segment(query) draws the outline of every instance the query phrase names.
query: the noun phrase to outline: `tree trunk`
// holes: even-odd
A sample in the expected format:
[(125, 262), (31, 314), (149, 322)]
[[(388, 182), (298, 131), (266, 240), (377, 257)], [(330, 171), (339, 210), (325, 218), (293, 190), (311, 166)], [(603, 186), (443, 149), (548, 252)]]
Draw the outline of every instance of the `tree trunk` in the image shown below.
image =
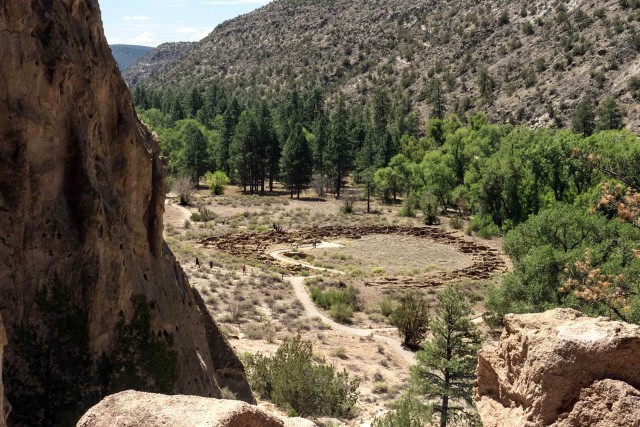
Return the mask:
[(442, 397), (442, 407), (441, 412), (440, 427), (447, 427), (448, 417), (448, 409), (449, 397), (445, 395), (443, 396)]

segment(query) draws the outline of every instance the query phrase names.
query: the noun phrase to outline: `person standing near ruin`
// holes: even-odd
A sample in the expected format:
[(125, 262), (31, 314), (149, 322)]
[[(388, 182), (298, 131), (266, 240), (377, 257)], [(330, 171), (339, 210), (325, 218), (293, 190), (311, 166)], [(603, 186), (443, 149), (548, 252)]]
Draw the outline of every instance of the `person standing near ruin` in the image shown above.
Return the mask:
[(197, 268), (200, 268), (200, 263), (198, 257), (196, 257), (195, 260), (195, 264)]
[(246, 265), (243, 265), (242, 272), (243, 270), (243, 275), (246, 275)]

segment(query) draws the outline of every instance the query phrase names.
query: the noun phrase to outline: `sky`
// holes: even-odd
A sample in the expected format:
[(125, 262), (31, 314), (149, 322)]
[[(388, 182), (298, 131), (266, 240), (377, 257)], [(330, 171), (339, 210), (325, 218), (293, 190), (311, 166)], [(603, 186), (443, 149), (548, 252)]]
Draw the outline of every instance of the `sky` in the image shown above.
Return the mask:
[(200, 40), (210, 33), (216, 26), (224, 21), (249, 12), (267, 4), (271, 0), (99, 0), (105, 32), (109, 44), (129, 44), (149, 46), (154, 47), (162, 43), (173, 41), (195, 41)]

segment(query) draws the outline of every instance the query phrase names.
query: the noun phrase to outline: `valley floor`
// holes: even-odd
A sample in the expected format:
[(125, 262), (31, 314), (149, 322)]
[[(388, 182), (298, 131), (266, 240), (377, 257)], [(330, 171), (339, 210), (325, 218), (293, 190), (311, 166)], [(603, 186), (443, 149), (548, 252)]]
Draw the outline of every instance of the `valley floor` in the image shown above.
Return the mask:
[[(399, 206), (374, 205), (375, 214), (364, 214), (365, 203), (356, 204), (355, 214), (347, 215), (340, 213), (341, 202), (333, 197), (290, 199), (284, 194), (269, 196), (243, 195), (230, 186), (225, 196), (214, 197), (206, 190), (199, 190), (189, 208), (178, 206), (170, 196), (167, 202), (165, 217), (165, 237), (181, 263), (191, 283), (201, 292), (211, 312), (238, 353), (274, 353), (284, 338), (299, 335), (313, 344), (314, 358), (321, 359), (360, 378), (360, 396), (353, 420), (319, 420), (322, 425), (368, 426), (373, 418), (387, 410), (390, 404), (409, 384), (409, 368), (415, 361), (415, 355), (402, 347), (400, 337), (382, 313), (381, 304), (385, 299), (395, 299), (409, 288), (418, 289), (432, 301), (442, 287), (442, 280), (460, 285), (474, 304), (476, 323), (481, 324), (482, 302), (486, 289), (498, 282), (501, 272), (510, 268), (508, 260), (500, 251), (502, 241), (477, 239), (449, 227), (447, 217), (433, 233), (447, 237), (444, 242), (405, 234), (404, 230), (422, 226), (420, 218), (398, 218)], [(331, 289), (352, 286), (358, 290), (358, 305), (350, 322), (346, 324), (335, 322), (328, 312), (316, 306), (309, 295), (309, 285)], [(362, 234), (303, 240), (299, 235), (309, 236), (309, 230), (360, 230)], [(474, 270), (484, 258), (490, 259), (493, 270), (478, 279)], [(280, 226), (290, 242), (274, 243), (273, 224)], [(193, 222), (192, 213), (205, 213), (209, 222)], [(382, 230), (381, 225), (395, 232), (364, 234), (367, 230)], [(262, 233), (244, 241), (237, 236), (247, 233)], [(482, 248), (482, 257), (472, 251)], [(468, 278), (463, 272), (473, 272)]]

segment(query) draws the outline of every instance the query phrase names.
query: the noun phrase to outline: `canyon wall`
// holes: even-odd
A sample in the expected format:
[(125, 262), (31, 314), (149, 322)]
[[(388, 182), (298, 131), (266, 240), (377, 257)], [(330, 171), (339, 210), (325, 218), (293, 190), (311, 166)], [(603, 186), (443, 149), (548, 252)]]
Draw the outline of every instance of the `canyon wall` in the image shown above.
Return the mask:
[(65, 422), (80, 414), (106, 394), (130, 388), (150, 391), (219, 397), (221, 387), (228, 387), (243, 400), (253, 400), (242, 365), (211, 320), (162, 237), (164, 201), (164, 167), (156, 139), (138, 120), (128, 89), (121, 78), (105, 38), (97, 0), (0, 0), (0, 193), (0, 308), (9, 341), (5, 349), (5, 390), (14, 408), (9, 422), (15, 425), (38, 425), (45, 419)]
[(542, 426), (571, 427), (589, 426), (596, 427), (637, 426), (640, 418), (640, 326), (602, 318), (590, 318), (572, 309), (557, 309), (545, 313), (518, 315), (508, 315), (505, 319), (505, 329), (497, 346), (486, 346), (479, 354), (475, 398), (484, 427), (506, 427), (511, 426), (534, 427)]

